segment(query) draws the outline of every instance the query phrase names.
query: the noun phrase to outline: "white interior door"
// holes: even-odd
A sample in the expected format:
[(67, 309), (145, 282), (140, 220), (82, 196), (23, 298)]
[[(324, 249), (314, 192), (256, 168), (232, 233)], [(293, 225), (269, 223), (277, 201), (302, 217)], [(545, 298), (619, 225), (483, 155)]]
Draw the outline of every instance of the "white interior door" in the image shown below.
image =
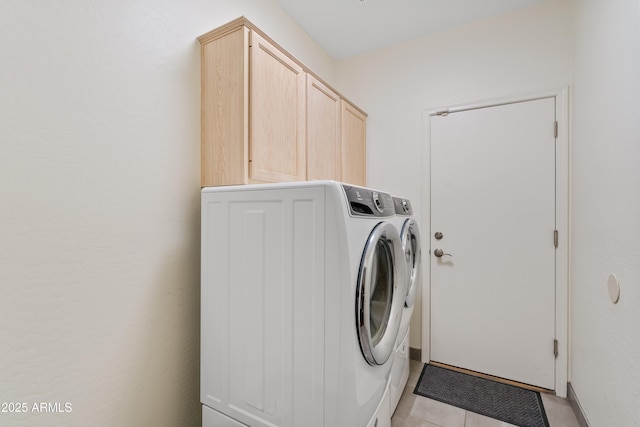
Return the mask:
[[(554, 339), (555, 331), (555, 250), (554, 241), (555, 219), (555, 97), (461, 111), (431, 118), (431, 331), (430, 360), (439, 362), (550, 389), (555, 387)], [(445, 255), (436, 257), (436, 249), (441, 249)]]

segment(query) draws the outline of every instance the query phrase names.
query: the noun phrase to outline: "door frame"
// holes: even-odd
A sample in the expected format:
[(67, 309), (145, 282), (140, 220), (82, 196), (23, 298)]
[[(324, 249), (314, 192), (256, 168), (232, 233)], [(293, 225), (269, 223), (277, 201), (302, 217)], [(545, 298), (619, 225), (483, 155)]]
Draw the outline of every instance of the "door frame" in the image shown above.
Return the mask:
[(427, 219), (421, 226), (428, 231), (422, 234), (422, 256), (423, 278), (422, 287), (421, 358), (423, 363), (430, 363), (430, 300), (431, 287), (430, 246), (431, 225), (430, 221), (431, 201), (431, 117), (439, 114), (497, 106), (546, 98), (556, 98), (556, 119), (558, 123), (558, 132), (556, 140), (556, 227), (559, 237), (556, 252), (556, 268), (555, 277), (556, 281), (555, 300), (555, 336), (558, 342), (558, 355), (555, 360), (555, 391), (557, 396), (566, 398), (569, 376), (569, 299), (570, 267), (569, 263), (570, 243), (570, 226), (569, 222), (570, 204), (570, 168), (569, 149), (570, 133), (569, 110), (569, 86), (558, 89), (521, 96), (476, 102), (450, 107), (423, 110), (423, 119), (422, 188), (423, 212), (428, 213), (422, 216)]

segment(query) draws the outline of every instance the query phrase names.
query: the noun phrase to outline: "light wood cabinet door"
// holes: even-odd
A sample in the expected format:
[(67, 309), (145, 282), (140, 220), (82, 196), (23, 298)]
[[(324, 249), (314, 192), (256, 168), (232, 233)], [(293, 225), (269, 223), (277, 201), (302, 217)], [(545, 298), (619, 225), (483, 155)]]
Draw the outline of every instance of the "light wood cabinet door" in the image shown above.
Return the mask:
[(256, 32), (252, 30), (250, 53), (250, 155), (250, 180), (273, 182), (306, 180), (305, 111), (306, 73), (300, 66), (268, 42)]
[(343, 99), (341, 102), (341, 180), (347, 183), (358, 185), (366, 186), (366, 152), (365, 148), (366, 140), (366, 115), (348, 102)]
[(314, 180), (324, 179), (341, 180), (340, 114), (341, 108), (341, 99), (339, 95), (311, 75), (307, 75), (307, 180)]

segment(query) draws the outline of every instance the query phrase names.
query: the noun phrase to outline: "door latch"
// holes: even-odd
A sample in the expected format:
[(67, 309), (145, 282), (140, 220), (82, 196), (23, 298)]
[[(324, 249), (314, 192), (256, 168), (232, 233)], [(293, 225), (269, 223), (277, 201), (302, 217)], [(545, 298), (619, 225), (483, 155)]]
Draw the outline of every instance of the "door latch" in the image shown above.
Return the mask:
[(444, 253), (444, 250), (440, 248), (436, 248), (434, 251), (434, 255), (439, 258), (445, 256), (451, 256), (452, 258), (452, 255), (448, 253)]

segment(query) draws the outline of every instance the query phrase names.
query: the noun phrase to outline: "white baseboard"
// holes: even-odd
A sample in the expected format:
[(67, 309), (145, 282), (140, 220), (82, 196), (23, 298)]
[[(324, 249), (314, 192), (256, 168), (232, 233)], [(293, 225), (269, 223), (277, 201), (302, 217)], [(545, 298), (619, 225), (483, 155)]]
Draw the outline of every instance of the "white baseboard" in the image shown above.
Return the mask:
[(567, 383), (567, 397), (569, 401), (579, 423), (580, 427), (591, 427), (582, 409), (571, 383)]

